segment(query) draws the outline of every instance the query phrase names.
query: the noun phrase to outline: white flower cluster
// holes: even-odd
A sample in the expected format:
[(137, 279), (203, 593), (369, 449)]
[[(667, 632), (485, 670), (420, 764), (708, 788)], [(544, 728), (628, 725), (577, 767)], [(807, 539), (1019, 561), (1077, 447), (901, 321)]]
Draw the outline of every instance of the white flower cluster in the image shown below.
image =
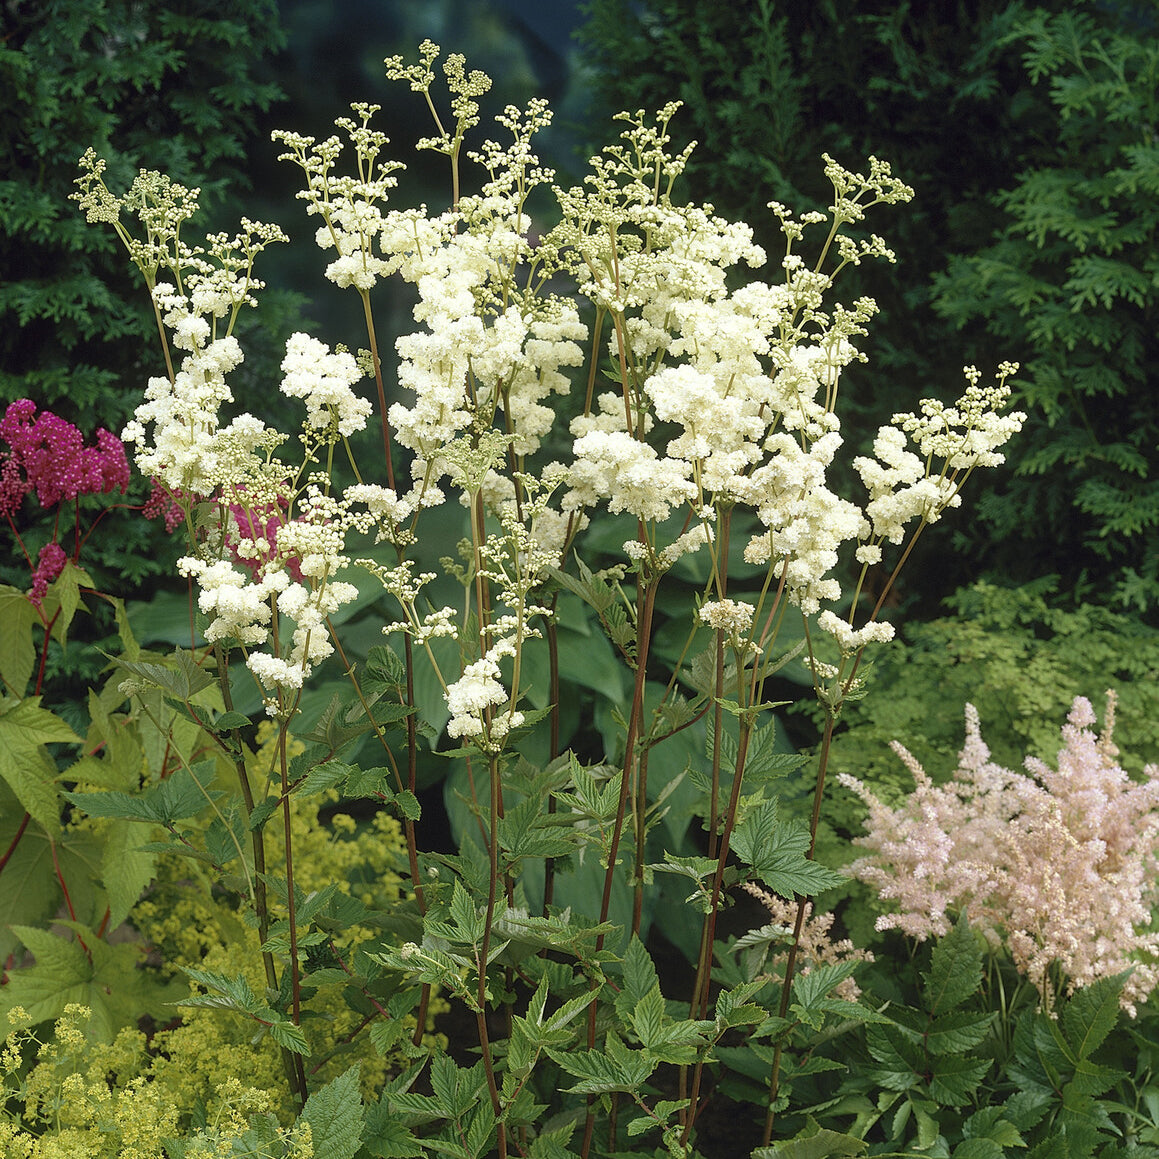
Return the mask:
[[(906, 525), (916, 518), (933, 524), (945, 509), (961, 505), (960, 486), (976, 466), (997, 466), (1005, 460), (997, 450), (1021, 429), (1026, 417), (1022, 412), (1001, 413), (1011, 393), (1006, 381), (1019, 369), (1016, 363), (1001, 363), (997, 384), (985, 388), (978, 386), (979, 372), (973, 367), (964, 368), (970, 386), (954, 406), (949, 407), (933, 399), (922, 400), (920, 416), (901, 414), (893, 416), (893, 425), (880, 427), (873, 449), (876, 458), (858, 457), (853, 463), (870, 495), (866, 509), (875, 541), (903, 542)], [(907, 434), (913, 439), (919, 453), (906, 449)]]
[(307, 425), (314, 430), (325, 432), (333, 425), (343, 438), (363, 429), (372, 410), (371, 404), (354, 393), (351, 387), (364, 376), (353, 356), (346, 352), (331, 353), (325, 344), (303, 333), (295, 333), (287, 340), (285, 357), (281, 365), (284, 376), (280, 390), (289, 397), (305, 399), (307, 409)]
[(730, 599), (723, 599), (706, 603), (700, 608), (699, 618), (714, 629), (736, 636), (745, 635), (752, 626), (754, 611), (753, 606), (747, 602)]
[[(161, 480), (168, 489), (194, 495), (211, 495), (220, 485), (243, 484), (260, 470), (261, 462), (285, 438), (249, 414), (241, 414), (225, 427), (219, 424), (219, 409), (234, 398), (225, 378), (242, 360), (242, 349), (232, 336), (193, 346), (172, 380), (161, 377), (150, 378), (144, 400), (122, 433), (122, 440), (135, 446), (135, 462), (144, 476)], [(198, 339), (195, 327), (187, 326), (184, 334), (194, 342), (202, 341), (208, 330)]]
[[(493, 711), (508, 703), (508, 694), (502, 683), (498, 657), (503, 654), (511, 654), (512, 650), (508, 642), (502, 642), (481, 658), (466, 667), (461, 677), (447, 688), (445, 697), (451, 716), (447, 726), (448, 736), (455, 738), (477, 738), (484, 747), (495, 747), (510, 730), (523, 724), (524, 714), (518, 711)], [(489, 726), (486, 718), (490, 712)]]

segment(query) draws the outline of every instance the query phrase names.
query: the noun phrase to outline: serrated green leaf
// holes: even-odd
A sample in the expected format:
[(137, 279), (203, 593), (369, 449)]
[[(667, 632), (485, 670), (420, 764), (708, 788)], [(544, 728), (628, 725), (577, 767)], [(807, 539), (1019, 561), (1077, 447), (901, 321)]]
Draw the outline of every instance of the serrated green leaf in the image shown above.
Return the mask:
[(59, 903), (60, 893), (52, 862), (52, 851), (47, 837), (39, 827), (31, 823), (6, 785), (0, 782), (0, 849), (8, 851), (0, 892), (0, 959), (5, 959), (20, 945), (10, 926), (38, 926), (51, 916)]
[(310, 1050), (307, 1038), (301, 1027), (294, 1024), (289, 1019), (271, 1019), (267, 1027), (270, 1037), (279, 1045), (295, 1053), (305, 1056), (310, 1056)]
[(28, 1026), (58, 1018), (70, 1002), (86, 1006), (92, 1012), (87, 1032), (100, 1041), (111, 1041), (118, 1029), (134, 1023), (142, 1013), (161, 1013), (165, 999), (143, 987), (139, 969), (140, 947), (131, 943), (108, 945), (82, 924), (64, 920), (58, 924), (70, 929), (88, 946), (88, 954), (78, 940), (68, 940), (51, 932), (30, 927), (16, 927), (13, 931), (36, 958), (33, 966), (9, 971), (6, 985), (0, 989), (0, 1020), (7, 1020), (10, 1009), (20, 1006), (30, 1017), (19, 1025)]
[(50, 584), (46, 596), (59, 602), (59, 613), (53, 625), (52, 635), (63, 648), (66, 644), (68, 631), (77, 610), (81, 605), (80, 588), (82, 584), (91, 589), (95, 586), (92, 579), (86, 571), (75, 564), (72, 560), (68, 560), (57, 579)]
[(23, 697), (36, 665), (37, 653), (33, 638), (34, 626), (40, 624), (35, 610), (26, 593), (7, 585), (0, 585), (0, 678), (9, 694), (19, 698)]
[(164, 694), (181, 702), (187, 701), (214, 682), (213, 676), (198, 665), (192, 653), (178, 647), (168, 658), (170, 664), (142, 661), (132, 661), (122, 658), (113, 661), (118, 667), (136, 677), (146, 685), (160, 689)]
[(243, 729), (249, 727), (252, 723), (249, 717), (239, 712), (229, 711), (219, 715), (214, 719), (212, 727), (214, 732), (220, 733), (236, 729)]
[(960, 1143), (951, 1153), (951, 1159), (1004, 1159), (1007, 1153), (1000, 1144), (990, 1138), (969, 1138)]
[(807, 1136), (800, 1136), (769, 1147), (759, 1147), (752, 1152), (752, 1159), (841, 1159), (862, 1154), (867, 1148), (867, 1144), (856, 1137), (827, 1129), (806, 1128), (813, 1132)]
[(356, 1064), (323, 1087), (310, 1095), (302, 1112), (302, 1117), (310, 1126), (315, 1154), (330, 1159), (352, 1159), (359, 1148), (363, 1132), (364, 1109), (359, 1088), (359, 1068)]
[(628, 1008), (633, 1007), (645, 997), (654, 987), (658, 988), (658, 976), (651, 957), (638, 936), (633, 936), (624, 954), (623, 967), (623, 992)]
[(580, 1080), (567, 1090), (572, 1093), (595, 1094), (636, 1090), (644, 1083), (658, 1064), (639, 1051), (629, 1052), (614, 1034), (608, 1034), (606, 1050), (588, 1050), (568, 1052), (547, 1048), (546, 1053), (570, 1075)]
[(657, 983), (647, 993), (632, 1004), (630, 1011), (631, 1024), (637, 1036), (646, 1048), (661, 1040), (666, 1013), (664, 1000)]
[(997, 1016), (995, 1012), (983, 1013), (974, 1013), (956, 1010), (932, 1020), (924, 1033), (927, 1049), (934, 1055), (961, 1053), (976, 1046), (986, 1037)]
[(935, 1059), (929, 1083), (930, 1097), (940, 1104), (960, 1107), (969, 1101), (990, 1068), (990, 1061), (956, 1056), (949, 1056)]
[(118, 818), (134, 821), (142, 821), (165, 825), (194, 816), (211, 801), (222, 796), (222, 790), (212, 790), (202, 787), (213, 780), (213, 762), (201, 762), (194, 770), (184, 767), (178, 768), (169, 777), (138, 795), (116, 791), (92, 793), (64, 793), (66, 798), (92, 816)]
[(1122, 974), (1113, 977), (1101, 978), (1091, 985), (1076, 990), (1063, 1006), (1061, 1013), (1061, 1023), (1064, 1034), (1077, 1059), (1088, 1059), (1103, 1042), (1122, 1016), (1119, 998), (1128, 975)]
[(932, 952), (930, 970), (923, 974), (930, 1013), (935, 1015), (950, 1011), (977, 992), (981, 984), (982, 972), (982, 952), (963, 914), (949, 932), (937, 941)]
[(139, 850), (141, 831), (127, 821), (114, 821), (106, 830), (102, 853), (101, 880), (108, 897), (109, 915), (107, 925), (109, 929), (116, 929), (125, 919), (154, 877), (156, 862), (156, 854)]
[(0, 773), (27, 812), (50, 833), (58, 832), (60, 805), (58, 793), (55, 783), (56, 766), (45, 754), (41, 746), (49, 743), (81, 743), (81, 739), (65, 721), (40, 706), (40, 697), (30, 697), (18, 702), (0, 717)]
[(411, 1129), (401, 1121), (397, 1111), (391, 1107), (389, 1094), (384, 1093), (380, 1100), (366, 1108), (362, 1147), (374, 1159), (416, 1159), (424, 1154), (423, 1147)]

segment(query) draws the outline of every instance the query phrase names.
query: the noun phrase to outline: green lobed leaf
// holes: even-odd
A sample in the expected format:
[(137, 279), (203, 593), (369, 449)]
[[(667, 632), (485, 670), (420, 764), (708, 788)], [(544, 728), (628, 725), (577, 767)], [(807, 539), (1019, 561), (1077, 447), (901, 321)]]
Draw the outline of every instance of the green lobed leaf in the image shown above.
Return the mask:
[(141, 831), (125, 820), (117, 820), (107, 828), (102, 849), (101, 880), (108, 896), (109, 915), (106, 928), (115, 929), (121, 925), (154, 877), (157, 854), (139, 850)]
[(18, 702), (0, 717), (0, 773), (25, 810), (51, 834), (59, 829), (60, 803), (55, 783), (56, 767), (40, 746), (50, 743), (81, 743), (81, 739), (64, 720), (40, 706), (40, 697), (30, 697)]
[(545, 1052), (565, 1071), (580, 1081), (567, 1089), (570, 1093), (593, 1094), (634, 1091), (644, 1083), (658, 1064), (641, 1051), (630, 1052), (615, 1035), (609, 1033), (605, 1050), (562, 1051), (548, 1047)]
[(0, 891), (0, 959), (6, 959), (20, 945), (11, 927), (39, 925), (49, 918), (59, 903), (60, 893), (52, 862), (52, 850), (45, 832), (27, 820), (16, 798), (4, 783), (0, 783), (0, 849), (8, 851)]
[(167, 825), (194, 816), (211, 801), (222, 796), (222, 791), (204, 788), (214, 779), (213, 761), (200, 762), (193, 771), (186, 767), (177, 768), (169, 777), (139, 794), (132, 794), (116, 791), (92, 793), (67, 792), (62, 795), (94, 817), (109, 817)]
[(66, 644), (68, 631), (77, 610), (82, 606), (80, 592), (82, 585), (92, 590), (95, 586), (92, 579), (85, 570), (68, 560), (60, 574), (47, 589), (46, 600), (52, 598), (59, 602), (59, 614), (54, 621), (52, 635), (63, 648)]

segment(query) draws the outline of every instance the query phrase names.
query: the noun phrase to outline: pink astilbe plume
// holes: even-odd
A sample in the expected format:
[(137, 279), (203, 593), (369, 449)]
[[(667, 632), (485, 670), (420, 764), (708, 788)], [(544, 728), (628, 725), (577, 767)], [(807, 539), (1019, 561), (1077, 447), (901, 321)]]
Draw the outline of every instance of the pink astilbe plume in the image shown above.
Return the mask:
[(1065, 725), (1056, 769), (1030, 756), (1021, 774), (991, 763), (974, 706), (966, 705), (966, 740), (952, 782), (935, 787), (916, 760), (898, 743), (894, 747), (914, 775), (916, 788), (897, 810), (886, 807), (862, 782), (843, 774), (839, 779), (868, 804), (867, 835), (857, 841), (871, 852), (853, 863), (850, 871), (898, 909), (877, 919), (878, 929), (897, 928), (919, 939), (948, 932), (951, 914), (962, 912), (996, 945), (1005, 943), (1018, 969), (1035, 984), (1048, 1007), (1052, 998), (1051, 973), (1056, 967), (1066, 977), (1066, 992), (1131, 969), (1121, 997), (1131, 1015), (1159, 982), (1159, 934), (1148, 931), (1159, 863), (1159, 767), (1147, 766), (1143, 782), (1133, 782), (1115, 761), (1118, 751), (1112, 740), (1115, 697), (1110, 691), (1104, 733), (1094, 734), (1095, 715), (1088, 700), (1076, 697)]

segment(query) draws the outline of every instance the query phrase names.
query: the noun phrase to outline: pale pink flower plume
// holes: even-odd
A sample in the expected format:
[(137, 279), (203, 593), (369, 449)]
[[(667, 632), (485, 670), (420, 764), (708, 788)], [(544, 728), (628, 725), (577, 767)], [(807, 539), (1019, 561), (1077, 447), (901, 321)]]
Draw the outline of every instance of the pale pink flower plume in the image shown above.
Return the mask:
[(868, 804), (867, 835), (856, 841), (871, 852), (852, 863), (851, 872), (897, 908), (877, 920), (878, 929), (897, 928), (919, 940), (947, 933), (954, 914), (964, 912), (995, 947), (1005, 943), (1016, 965), (1038, 989), (1045, 1006), (1051, 1006), (1056, 969), (1065, 977), (1065, 993), (1131, 969), (1120, 1000), (1131, 1015), (1159, 982), (1159, 933), (1149, 931), (1159, 863), (1159, 766), (1147, 766), (1141, 782), (1132, 781), (1115, 760), (1119, 752), (1112, 741), (1115, 695), (1108, 691), (1105, 729), (1096, 736), (1096, 717), (1088, 700), (1076, 697), (1062, 733), (1056, 768), (1029, 756), (1020, 774), (991, 763), (974, 706), (966, 705), (966, 738), (952, 782), (936, 787), (912, 755), (896, 742), (894, 747), (915, 777), (915, 789), (897, 809), (889, 809), (861, 782), (843, 773), (838, 779)]

